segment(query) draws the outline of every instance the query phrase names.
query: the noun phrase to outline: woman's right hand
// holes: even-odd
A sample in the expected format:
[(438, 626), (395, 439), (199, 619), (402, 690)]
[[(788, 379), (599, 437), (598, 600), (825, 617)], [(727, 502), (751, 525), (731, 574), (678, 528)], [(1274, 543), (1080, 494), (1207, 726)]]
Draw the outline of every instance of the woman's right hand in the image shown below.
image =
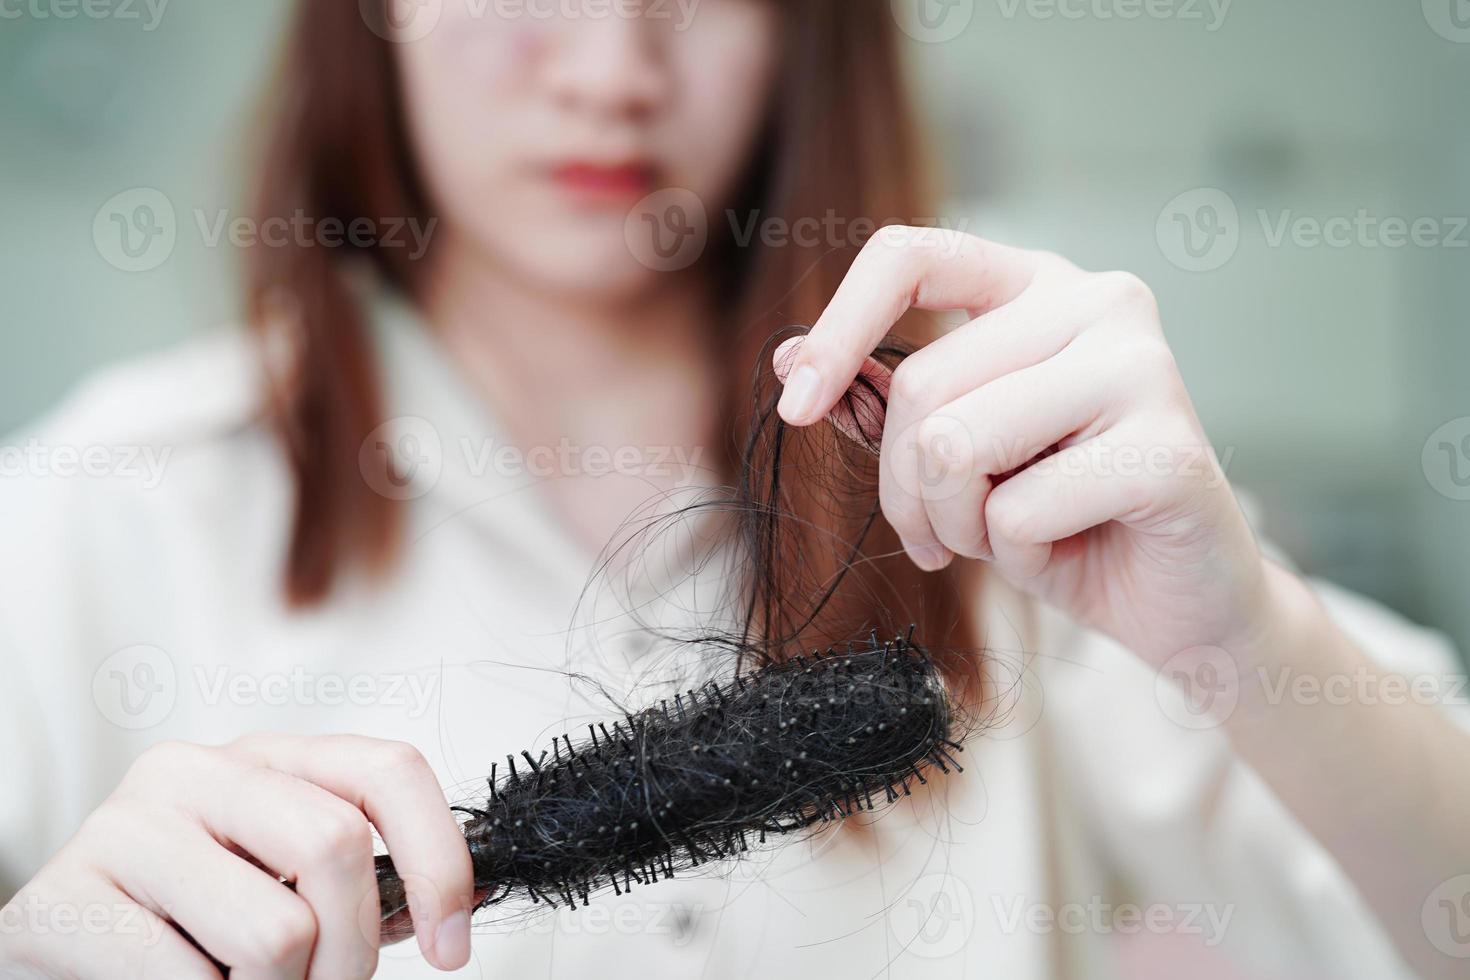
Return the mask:
[(0, 913), (0, 976), (34, 971), (43, 976), (219, 978), (210, 957), (228, 967), (231, 979), (369, 977), (378, 963), (379, 919), (372, 829), (381, 834), (408, 889), (418, 943), (429, 961), (440, 969), (457, 969), (469, 961), (472, 870), (467, 847), (431, 769), (419, 752), (406, 744), (349, 736), (303, 737), (262, 734), (219, 747), (164, 742), (141, 755), (114, 793), (88, 818), (75, 836)]

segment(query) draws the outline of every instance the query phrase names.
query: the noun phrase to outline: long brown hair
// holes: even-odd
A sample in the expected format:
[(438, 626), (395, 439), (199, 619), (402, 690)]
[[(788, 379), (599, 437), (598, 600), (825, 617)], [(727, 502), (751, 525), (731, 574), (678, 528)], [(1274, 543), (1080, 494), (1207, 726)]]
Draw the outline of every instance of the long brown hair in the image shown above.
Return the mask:
[[(392, 565), (401, 524), (400, 504), (375, 492), (358, 467), (361, 441), (384, 420), (377, 366), (348, 270), (366, 261), (385, 284), (419, 300), (426, 270), (401, 248), (293, 247), (254, 250), (248, 272), (249, 320), (265, 339), (289, 323), (286, 368), (277, 360), (269, 403), (294, 476), (295, 512), (284, 585), (292, 604), (317, 604), (350, 567), (381, 573)], [(916, 221), (926, 213), (920, 156), (907, 105), (890, 5), (876, 0), (793, 0), (782, 4), (784, 60), (764, 136), (732, 212), (788, 222), (834, 215), (873, 222)], [(352, 0), (304, 0), (298, 5), (272, 110), (257, 207), (260, 219), (304, 213), (319, 221), (390, 215), (427, 221), (430, 209), (412, 160), (391, 45), (369, 30)], [(801, 567), (803, 575), (776, 578), (778, 595), (765, 597), (765, 616), (776, 633), (787, 626), (809, 646), (852, 635), (874, 624), (874, 605), (916, 622), (930, 647), (962, 648), (954, 575), (923, 575), (903, 557), (888, 526), (862, 527), (864, 507), (833, 507), (831, 487), (871, 503), (876, 485), (874, 467), (862, 465), (825, 425), (801, 433), (809, 445), (803, 456), (828, 472), (785, 481), (781, 502), (797, 519), (785, 554), (766, 556), (779, 567)], [(752, 374), (769, 374), (763, 353), (772, 332), (789, 323), (813, 323), (858, 251), (858, 241), (736, 249), (732, 237), (713, 245), (731, 318), (721, 325), (731, 352), (725, 416), (736, 440), (744, 434)], [(859, 556), (817, 624), (796, 612), (812, 601), (811, 589), (833, 580), (844, 553), (832, 543), (864, 537)], [(908, 341), (923, 344), (933, 327), (917, 319), (904, 325)]]

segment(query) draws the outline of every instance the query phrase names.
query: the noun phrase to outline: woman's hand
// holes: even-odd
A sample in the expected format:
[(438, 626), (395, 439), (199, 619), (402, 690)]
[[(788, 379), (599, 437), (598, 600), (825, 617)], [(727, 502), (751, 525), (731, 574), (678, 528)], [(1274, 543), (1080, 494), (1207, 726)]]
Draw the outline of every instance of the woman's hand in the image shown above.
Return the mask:
[[(1059, 257), (996, 244), (955, 232), (892, 226), (870, 240), (811, 333), (781, 346), (774, 361), (786, 387), (778, 410), (789, 423), (806, 426), (826, 417), (861, 370), (890, 392), (881, 453), (880, 498), (884, 514), (916, 564), (927, 570), (941, 569), (957, 555), (990, 560), (1008, 580), (1120, 641), (1156, 666), (1180, 651), (1205, 645), (1234, 649), (1263, 628), (1268, 611), (1265, 563), (1197, 419), (1163, 334), (1155, 301), (1143, 282), (1125, 273), (1087, 274)], [(966, 311), (972, 320), (907, 358), (891, 376), (867, 356), (910, 308)]]
[[(468, 962), (472, 873), (468, 850), (431, 769), (419, 753), (405, 744), (354, 737), (251, 736), (217, 749), (181, 743), (162, 743), (142, 755), (110, 798), (88, 818), (78, 833), (3, 910), (6, 928), (0, 936), (0, 971), (34, 969), (42, 976), (217, 978), (221, 973), (199, 950), (228, 967), (233, 980), (312, 977), (327, 980), (369, 977), (376, 967), (380, 939), (372, 828), (378, 828), (408, 886), (418, 941), (431, 964), (453, 970)], [(74, 927), (57, 928), (66, 916)]]

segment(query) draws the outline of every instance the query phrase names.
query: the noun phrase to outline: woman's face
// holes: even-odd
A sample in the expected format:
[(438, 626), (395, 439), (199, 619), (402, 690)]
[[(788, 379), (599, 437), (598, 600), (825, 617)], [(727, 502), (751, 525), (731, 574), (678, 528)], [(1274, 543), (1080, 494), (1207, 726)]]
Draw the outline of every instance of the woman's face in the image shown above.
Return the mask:
[(646, 290), (664, 271), (685, 266), (699, 248), (698, 222), (713, 227), (748, 162), (763, 122), (775, 76), (778, 6), (768, 0), (444, 0), (438, 22), (424, 37), (397, 45), (411, 138), (434, 207), (453, 247), (467, 247), (500, 264), (508, 274), (546, 289), (593, 298), (626, 298)]

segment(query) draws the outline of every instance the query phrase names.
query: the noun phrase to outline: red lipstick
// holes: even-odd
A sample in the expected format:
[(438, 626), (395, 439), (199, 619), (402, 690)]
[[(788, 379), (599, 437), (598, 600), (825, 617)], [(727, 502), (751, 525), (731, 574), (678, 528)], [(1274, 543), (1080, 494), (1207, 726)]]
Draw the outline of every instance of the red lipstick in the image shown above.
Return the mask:
[(611, 165), (574, 161), (552, 167), (551, 177), (560, 188), (583, 200), (591, 202), (630, 203), (652, 192), (656, 185), (655, 169), (648, 164), (635, 163)]

